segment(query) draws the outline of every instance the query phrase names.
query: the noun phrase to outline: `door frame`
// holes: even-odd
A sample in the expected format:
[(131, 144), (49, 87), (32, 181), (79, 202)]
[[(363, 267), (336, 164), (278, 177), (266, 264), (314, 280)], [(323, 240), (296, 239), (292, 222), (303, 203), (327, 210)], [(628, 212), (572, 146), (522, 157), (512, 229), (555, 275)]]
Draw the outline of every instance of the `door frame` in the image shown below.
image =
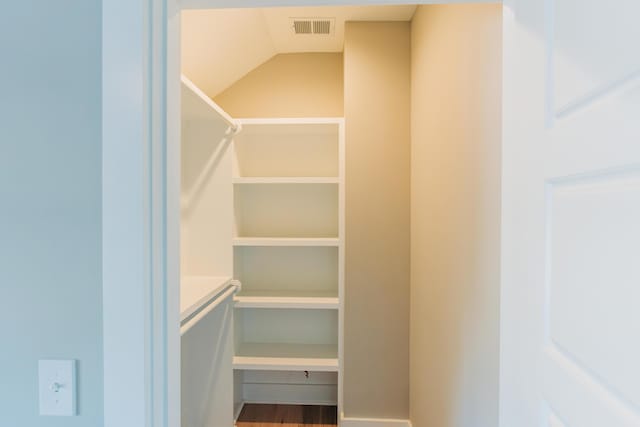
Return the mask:
[(179, 67), (180, 13), (181, 9), (212, 8), (340, 5), (479, 3), (488, 2), (480, 0), (424, 0), (414, 2), (403, 0), (226, 0), (104, 0), (102, 6), (102, 235), (104, 410), (104, 427), (180, 427), (179, 239), (180, 217), (180, 71)]

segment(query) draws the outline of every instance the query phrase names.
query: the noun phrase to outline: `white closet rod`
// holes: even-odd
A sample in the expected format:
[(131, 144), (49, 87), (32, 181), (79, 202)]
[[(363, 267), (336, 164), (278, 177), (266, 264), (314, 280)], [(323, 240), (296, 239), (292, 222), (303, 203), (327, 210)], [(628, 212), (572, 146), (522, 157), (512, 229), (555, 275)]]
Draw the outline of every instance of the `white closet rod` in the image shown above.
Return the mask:
[(223, 120), (229, 127), (226, 133), (227, 136), (232, 136), (237, 133), (241, 130), (241, 125), (236, 121), (218, 105), (214, 102), (201, 90), (190, 80), (185, 76), (181, 74), (181, 82), (201, 98), (216, 114), (220, 116)]
[(193, 316), (185, 321), (185, 323), (181, 325), (180, 332), (182, 336), (187, 332), (201, 320), (222, 303), (237, 293), (241, 288), (241, 283), (237, 280), (232, 280), (227, 287), (213, 298), (199, 311)]

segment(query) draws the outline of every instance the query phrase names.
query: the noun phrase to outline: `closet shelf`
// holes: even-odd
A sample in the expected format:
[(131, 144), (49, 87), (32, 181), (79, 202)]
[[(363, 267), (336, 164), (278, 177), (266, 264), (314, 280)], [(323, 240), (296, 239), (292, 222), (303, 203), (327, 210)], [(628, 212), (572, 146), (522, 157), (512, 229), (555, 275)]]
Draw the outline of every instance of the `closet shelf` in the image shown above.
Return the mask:
[(316, 247), (323, 246), (336, 247), (341, 243), (339, 238), (307, 238), (259, 237), (236, 237), (233, 242), (233, 246), (305, 246)]
[(233, 367), (237, 370), (263, 370), (296, 371), (306, 370), (320, 372), (337, 372), (339, 368), (337, 345), (302, 344), (252, 343), (242, 343), (233, 359)]
[(239, 122), (233, 118), (217, 104), (211, 100), (208, 96), (191, 81), (186, 76), (181, 75), (181, 111), (183, 120), (205, 120), (220, 124), (228, 128), (227, 131), (229, 135), (237, 133), (241, 128)]
[(338, 135), (336, 126), (344, 123), (344, 117), (304, 117), (302, 118), (240, 118), (236, 120), (247, 128), (249, 133), (255, 133), (261, 135), (289, 133), (298, 134), (308, 134), (311, 129), (316, 133), (321, 132)]
[(180, 291), (180, 320), (183, 321), (197, 311), (214, 296), (222, 291), (232, 281), (232, 277), (220, 276), (186, 276), (181, 278)]
[(284, 309), (339, 309), (339, 298), (335, 293), (327, 292), (279, 291), (266, 291), (262, 292), (245, 292), (234, 297), (235, 305), (236, 308), (261, 308)]
[(237, 177), (233, 179), (233, 184), (339, 184), (339, 177)]

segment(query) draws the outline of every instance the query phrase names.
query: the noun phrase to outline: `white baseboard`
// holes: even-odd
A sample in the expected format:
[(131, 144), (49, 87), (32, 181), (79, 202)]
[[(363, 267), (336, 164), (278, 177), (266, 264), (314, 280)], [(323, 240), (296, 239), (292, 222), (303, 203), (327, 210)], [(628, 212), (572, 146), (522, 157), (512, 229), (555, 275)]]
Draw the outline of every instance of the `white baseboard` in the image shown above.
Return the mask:
[(412, 427), (410, 420), (394, 419), (370, 418), (360, 418), (344, 417), (344, 413), (340, 413), (340, 427)]

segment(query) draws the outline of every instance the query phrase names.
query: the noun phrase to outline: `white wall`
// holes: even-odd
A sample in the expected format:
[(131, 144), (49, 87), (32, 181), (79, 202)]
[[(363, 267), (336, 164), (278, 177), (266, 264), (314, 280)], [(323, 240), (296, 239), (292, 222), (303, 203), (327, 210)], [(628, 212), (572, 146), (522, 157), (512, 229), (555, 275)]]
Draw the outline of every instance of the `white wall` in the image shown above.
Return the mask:
[[(102, 426), (102, 417), (101, 181), (101, 0), (71, 0), (63, 3), (39, 0), (23, 0), (2, 3), (0, 34), (0, 266), (0, 427)], [(38, 417), (37, 360), (43, 358), (67, 358), (79, 360), (79, 417)]]
[(419, 6), (412, 24), (411, 268), (411, 419), (414, 427), (497, 427), (498, 410), (500, 223), (501, 119), (501, 8), (499, 4)]

